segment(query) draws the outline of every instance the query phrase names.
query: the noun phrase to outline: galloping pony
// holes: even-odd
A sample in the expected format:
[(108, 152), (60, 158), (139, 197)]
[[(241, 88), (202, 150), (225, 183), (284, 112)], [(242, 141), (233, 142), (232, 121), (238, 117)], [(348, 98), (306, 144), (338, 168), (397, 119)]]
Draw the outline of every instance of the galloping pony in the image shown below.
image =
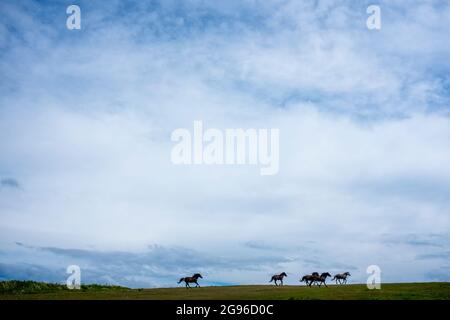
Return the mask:
[(347, 277), (352, 275), (348, 272), (343, 272), (345, 273), (337, 274), (333, 277), (332, 281), (335, 280), (337, 285), (339, 281), (339, 284), (346, 284), (347, 282)]
[(316, 272), (315, 272), (310, 275), (304, 275), (300, 281), (301, 282), (305, 282), (310, 288), (313, 283), (320, 286), (323, 284), (327, 287), (326, 282), (326, 278), (331, 276), (332, 275), (327, 272), (320, 275)]
[(277, 275), (273, 275), (270, 281), (268, 282), (270, 282), (274, 281), (276, 286), (278, 286), (277, 281), (280, 281), (282, 286), (283, 284), (283, 278), (288, 276), (287, 275), (285, 272), (280, 273), (282, 274)]
[(180, 281), (179, 279), (178, 284), (184, 281), (186, 286), (186, 288), (191, 288), (189, 284), (190, 283), (195, 283), (197, 288), (201, 286), (198, 283), (198, 279), (200, 278), (204, 278), (198, 273), (197, 273), (192, 276), (193, 277), (188, 277), (180, 278)]
[(326, 273), (322, 273), (319, 277), (316, 277), (316, 282), (317, 280), (319, 286), (320, 288), (321, 284), (324, 284), (326, 288), (327, 287), (326, 282), (325, 283), (327, 277), (331, 277), (331, 274), (327, 272)]
[(314, 273), (303, 276), (300, 280), (300, 282), (305, 282), (306, 285), (311, 286), (314, 282), (315, 284), (316, 279), (319, 277), (319, 273), (317, 272), (312, 272)]

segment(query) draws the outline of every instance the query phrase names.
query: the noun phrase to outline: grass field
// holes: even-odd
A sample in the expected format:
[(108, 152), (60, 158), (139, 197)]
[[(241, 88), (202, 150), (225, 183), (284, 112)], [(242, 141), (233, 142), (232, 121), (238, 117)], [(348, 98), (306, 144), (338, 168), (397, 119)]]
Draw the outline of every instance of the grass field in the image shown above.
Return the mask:
[(279, 287), (264, 285), (236, 286), (207, 287), (188, 289), (183, 288), (131, 289), (120, 287), (113, 287), (93, 285), (83, 286), (81, 290), (69, 290), (60, 285), (54, 285), (31, 282), (17, 282), (7, 285), (8, 282), (0, 282), (0, 300), (5, 299), (114, 299), (154, 299), (158, 300), (187, 299), (216, 299), (261, 300), (265, 299), (276, 300), (296, 299), (300, 300), (323, 299), (341, 300), (354, 299), (360, 300), (377, 299), (389, 300), (434, 299), (450, 300), (450, 283), (417, 283), (383, 284), (380, 290), (368, 290), (366, 286), (358, 284), (341, 286), (329, 285), (328, 288), (323, 287), (287, 286)]

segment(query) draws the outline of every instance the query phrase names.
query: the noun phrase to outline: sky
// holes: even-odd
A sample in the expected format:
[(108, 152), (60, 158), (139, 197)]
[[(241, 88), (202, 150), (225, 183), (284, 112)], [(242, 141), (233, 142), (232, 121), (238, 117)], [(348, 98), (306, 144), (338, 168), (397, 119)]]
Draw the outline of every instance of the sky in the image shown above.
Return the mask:
[[(382, 282), (450, 281), (450, 3), (446, 1), (323, 1), (239, 0), (215, 1), (195, 0), (173, 1), (4, 1), (0, 5), (0, 280), (25, 279), (65, 283), (67, 265), (80, 265), (82, 282), (122, 285), (132, 287), (171, 287), (181, 277), (201, 272), (203, 285), (266, 284), (273, 273), (287, 272), (286, 284), (297, 284), (300, 276), (313, 272), (351, 272), (350, 283), (366, 283), (368, 265), (379, 265)], [(263, 177), (254, 165), (176, 165), (171, 162), (171, 133), (178, 128), (191, 129), (197, 119), (207, 128), (278, 128), (280, 136), (279, 173)], [(81, 30), (66, 29), (67, 7), (73, 3), (81, 8)], [(368, 5), (381, 6), (381, 30), (369, 30), (366, 25)]]

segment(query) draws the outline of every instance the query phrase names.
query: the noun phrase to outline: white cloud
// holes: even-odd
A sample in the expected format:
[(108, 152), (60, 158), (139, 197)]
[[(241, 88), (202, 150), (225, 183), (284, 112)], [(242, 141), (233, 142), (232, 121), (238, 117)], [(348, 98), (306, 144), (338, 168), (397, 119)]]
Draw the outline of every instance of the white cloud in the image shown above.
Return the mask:
[[(384, 235), (446, 233), (450, 223), (448, 215), (450, 174), (448, 95), (445, 75), (449, 67), (442, 58), (450, 48), (444, 41), (450, 23), (448, 6), (441, 8), (431, 4), (393, 6), (383, 3), (383, 29), (376, 35), (365, 28), (365, 8), (353, 8), (347, 3), (319, 2), (316, 6), (297, 2), (266, 2), (255, 11), (255, 2), (233, 2), (212, 7), (194, 1), (178, 12), (168, 4), (157, 10), (143, 6), (118, 17), (115, 5), (84, 10), (82, 5), (83, 29), (77, 35), (36, 17), (37, 12), (4, 4), (6, 19), (1, 26), (2, 72), (0, 119), (0, 176), (17, 177), (22, 190), (0, 190), (2, 242), (28, 241), (40, 246), (126, 250), (139, 250), (154, 242), (169, 246), (181, 245), (237, 260), (253, 251), (243, 244), (261, 241), (275, 245), (279, 254), (294, 260), (280, 264), (294, 272), (306, 273), (311, 268), (355, 267), (358, 280), (363, 281), (367, 264), (385, 263), (389, 280), (424, 280), (429, 269), (441, 267), (435, 260), (424, 260), (412, 269), (410, 260), (430, 249), (417, 246), (385, 247)], [(260, 177), (257, 167), (175, 166), (170, 162), (170, 131), (189, 126), (198, 118), (209, 128), (280, 128), (280, 173), (273, 177)], [(261, 273), (248, 271), (247, 279), (258, 282)], [(415, 29), (419, 42), (412, 42), (408, 27)], [(222, 272), (229, 282), (242, 278)], [(398, 274), (405, 264), (409, 266), (406, 276)], [(7, 31), (12, 24), (18, 32)], [(3, 262), (13, 263), (13, 255)]]

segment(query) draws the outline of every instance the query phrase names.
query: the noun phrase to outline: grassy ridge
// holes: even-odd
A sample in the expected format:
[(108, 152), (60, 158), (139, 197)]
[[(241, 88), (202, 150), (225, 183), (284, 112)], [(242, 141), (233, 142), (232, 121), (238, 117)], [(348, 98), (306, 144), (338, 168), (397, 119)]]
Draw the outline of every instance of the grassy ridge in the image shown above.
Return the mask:
[[(53, 283), (49, 283), (32, 281), (24, 281), (12, 280), (10, 281), (0, 281), (0, 297), (7, 295), (35, 294), (49, 293), (58, 294), (64, 292), (71, 292), (65, 285)], [(90, 285), (82, 285), (80, 289), (81, 292), (96, 292), (101, 291), (101, 292), (117, 290), (132, 290), (127, 288), (118, 286), (110, 286), (104, 285), (92, 284)]]
[(159, 300), (182, 299), (220, 299), (225, 300), (229, 299), (250, 300), (282, 300), (291, 299), (300, 300), (323, 299), (338, 300), (355, 299), (359, 300), (376, 299), (394, 300), (417, 299), (440, 299), (450, 300), (450, 283), (417, 283), (383, 284), (381, 290), (368, 290), (366, 286), (360, 284), (340, 286), (331, 285), (327, 288), (323, 287), (287, 286), (279, 287), (264, 285), (207, 287), (189, 289), (181, 288), (133, 289), (121, 287), (94, 285), (82, 286), (81, 290), (68, 290), (64, 285), (42, 283), (29, 281), (8, 281), (0, 283), (0, 299), (135, 299), (154, 299)]

